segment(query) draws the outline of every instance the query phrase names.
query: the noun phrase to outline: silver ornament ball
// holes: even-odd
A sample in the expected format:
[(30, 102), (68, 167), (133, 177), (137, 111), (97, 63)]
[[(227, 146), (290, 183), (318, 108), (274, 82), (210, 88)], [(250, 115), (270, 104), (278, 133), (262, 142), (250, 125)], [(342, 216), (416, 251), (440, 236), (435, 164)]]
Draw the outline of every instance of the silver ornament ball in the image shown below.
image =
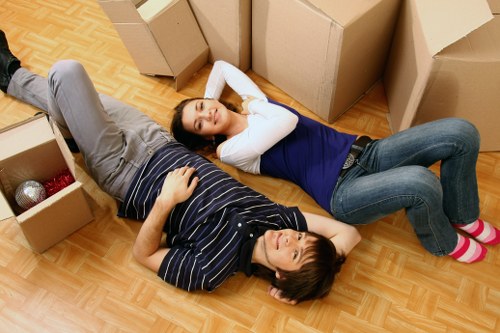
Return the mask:
[(36, 181), (32, 180), (28, 180), (21, 183), (17, 188), (15, 194), (15, 199), (17, 203), (20, 207), (24, 209), (28, 209), (34, 206), (42, 201), (46, 198), (46, 193), (45, 189), (42, 184)]

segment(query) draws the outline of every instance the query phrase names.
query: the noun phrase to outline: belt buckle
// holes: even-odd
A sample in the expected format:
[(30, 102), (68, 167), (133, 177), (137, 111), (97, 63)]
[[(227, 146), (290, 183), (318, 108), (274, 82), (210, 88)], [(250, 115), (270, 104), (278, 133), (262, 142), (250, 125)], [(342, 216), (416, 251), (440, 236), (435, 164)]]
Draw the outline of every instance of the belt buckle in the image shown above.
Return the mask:
[(344, 170), (348, 169), (354, 164), (355, 160), (355, 157), (350, 151), (343, 165), (342, 169)]

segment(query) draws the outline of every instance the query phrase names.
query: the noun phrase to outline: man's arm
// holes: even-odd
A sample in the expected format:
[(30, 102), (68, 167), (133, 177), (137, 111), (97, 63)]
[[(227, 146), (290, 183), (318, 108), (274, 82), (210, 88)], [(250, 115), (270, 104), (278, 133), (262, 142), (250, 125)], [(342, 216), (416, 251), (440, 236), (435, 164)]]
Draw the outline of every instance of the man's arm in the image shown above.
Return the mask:
[(335, 246), (339, 254), (347, 255), (361, 240), (361, 236), (355, 227), (331, 218), (309, 213), (303, 212), (309, 231), (322, 235), (331, 240)]
[(190, 178), (195, 171), (195, 168), (183, 167), (169, 173), (164, 181), (160, 195), (157, 197), (152, 209), (142, 226), (139, 232), (133, 247), (133, 255), (138, 262), (152, 270), (158, 272), (160, 266), (165, 256), (168, 252), (170, 248), (160, 246), (164, 223), (176, 204), (180, 203), (186, 200), (190, 197), (198, 183), (198, 177), (194, 177), (190, 184), (189, 181)]

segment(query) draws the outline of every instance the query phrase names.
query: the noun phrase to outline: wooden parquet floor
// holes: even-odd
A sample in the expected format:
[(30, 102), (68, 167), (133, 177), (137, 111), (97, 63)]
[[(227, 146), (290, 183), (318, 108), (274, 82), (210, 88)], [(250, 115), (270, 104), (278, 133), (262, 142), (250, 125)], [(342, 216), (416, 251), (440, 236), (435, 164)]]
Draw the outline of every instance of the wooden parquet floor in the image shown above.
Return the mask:
[[(117, 218), (115, 201), (102, 192), (86, 174), (81, 158), (77, 153), (78, 177), (90, 195), (95, 220), (41, 255), (32, 252), (19, 227), (13, 219), (0, 221), (0, 332), (132, 332), (418, 332), (455, 333), (500, 332), (500, 246), (490, 248), (485, 261), (470, 265), (458, 263), (448, 257), (438, 258), (428, 254), (420, 245), (401, 211), (370, 225), (359, 227), (363, 239), (349, 257), (331, 294), (323, 300), (304, 303), (294, 307), (280, 304), (266, 295), (267, 284), (263, 280), (236, 275), (213, 293), (188, 293), (165, 284), (151, 272), (136, 263), (131, 254), (131, 246), (140, 226), (138, 222)], [(7, 34), (13, 51), (30, 70), (45, 76), (54, 61), (65, 58), (80, 60), (88, 70), (98, 90), (135, 106), (168, 128), (173, 107), (184, 97), (201, 96), (211, 66), (207, 65), (195, 76), (188, 87), (176, 93), (171, 79), (140, 75), (113, 27), (95, 0), (0, 0), (0, 26)], [(378, 83), (366, 96), (332, 125), (339, 130), (382, 137), (390, 134), (383, 84)], [(478, 172), (482, 217), (500, 227), (500, 153), (480, 153)], [(223, 166), (234, 177), (280, 203), (299, 206), (303, 210), (327, 215), (297, 187), (285, 181), (249, 175)], [(0, 128), (32, 116), (37, 110), (0, 93)], [(315, 118), (311, 112), (269, 83), (250, 72), (250, 76), (274, 99), (294, 106), (301, 112)]]

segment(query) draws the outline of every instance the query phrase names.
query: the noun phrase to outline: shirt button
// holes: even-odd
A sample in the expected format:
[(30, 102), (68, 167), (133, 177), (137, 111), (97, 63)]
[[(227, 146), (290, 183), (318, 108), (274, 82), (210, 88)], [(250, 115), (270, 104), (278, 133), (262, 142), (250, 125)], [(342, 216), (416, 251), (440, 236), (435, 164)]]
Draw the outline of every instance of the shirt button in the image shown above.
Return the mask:
[(253, 233), (250, 233), (249, 237), (250, 235), (250, 238), (253, 238)]
[(153, 154), (153, 150), (152, 149), (148, 149), (148, 153), (149, 155)]
[(243, 225), (240, 223), (238, 223), (237, 226), (240, 227)]

